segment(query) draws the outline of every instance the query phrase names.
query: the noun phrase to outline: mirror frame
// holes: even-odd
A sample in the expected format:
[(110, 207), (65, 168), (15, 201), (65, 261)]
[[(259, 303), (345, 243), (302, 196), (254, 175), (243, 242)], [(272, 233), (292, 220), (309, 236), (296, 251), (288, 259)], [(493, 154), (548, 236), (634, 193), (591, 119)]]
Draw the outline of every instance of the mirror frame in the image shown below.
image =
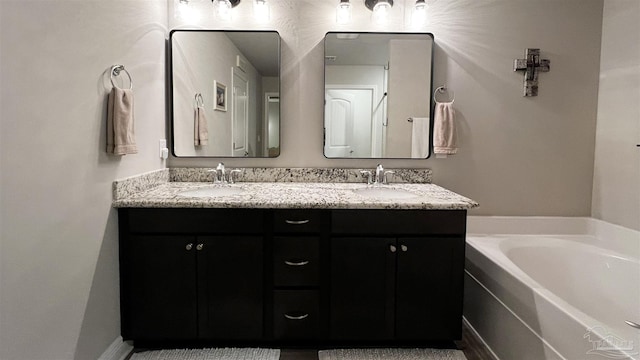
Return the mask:
[(434, 83), (433, 79), (434, 69), (434, 59), (435, 39), (433, 34), (428, 32), (377, 32), (355, 31), (330, 31), (325, 34), (323, 41), (323, 95), (326, 100), (326, 60), (324, 56), (326, 56), (326, 43), (328, 35), (337, 34), (351, 34), (364, 35), (368, 34), (395, 35), (417, 35), (426, 36), (431, 38), (431, 58), (429, 59), (431, 64), (430, 72), (429, 97), (429, 148), (427, 157), (423, 158), (399, 157), (337, 157), (327, 157), (325, 153), (326, 129), (326, 107), (323, 105), (323, 130), (322, 153), (326, 159), (350, 159), (365, 160), (369, 159), (380, 160), (415, 160), (417, 161), (429, 159), (433, 153), (433, 133), (434, 123), (433, 119), (435, 106), (435, 100), (433, 99), (434, 91)]
[(278, 93), (281, 100), (282, 88), (282, 83), (281, 79), (282, 73), (282, 38), (279, 32), (275, 30), (238, 30), (216, 29), (172, 29), (169, 33), (169, 38), (167, 41), (167, 50), (166, 52), (168, 68), (166, 73), (167, 77), (168, 94), (169, 100), (166, 107), (169, 114), (171, 134), (171, 153), (173, 157), (180, 158), (211, 158), (248, 159), (271, 159), (279, 157), (282, 152), (282, 104), (280, 99), (279, 104), (279, 125), (278, 129), (279, 145), (279, 150), (277, 155), (272, 157), (268, 156), (248, 156), (244, 157), (228, 155), (199, 155), (189, 156), (181, 155), (179, 156), (175, 154), (175, 124), (174, 104), (173, 53), (173, 48), (172, 43), (174, 33), (181, 32), (195, 32), (228, 33), (272, 33), (278, 35)]

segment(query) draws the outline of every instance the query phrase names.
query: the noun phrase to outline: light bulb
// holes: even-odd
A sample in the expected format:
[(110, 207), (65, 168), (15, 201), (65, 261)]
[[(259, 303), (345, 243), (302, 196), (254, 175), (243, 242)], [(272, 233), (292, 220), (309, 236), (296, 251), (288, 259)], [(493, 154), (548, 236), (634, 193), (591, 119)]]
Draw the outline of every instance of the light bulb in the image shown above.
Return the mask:
[(336, 22), (339, 24), (345, 24), (349, 23), (351, 19), (352, 9), (349, 0), (341, 0), (341, 1), (338, 5), (336, 11)]
[(174, 8), (174, 18), (182, 20), (188, 22), (196, 22), (199, 18), (199, 13), (194, 8), (192, 3), (188, 0), (176, 0)]
[(412, 13), (411, 23), (413, 27), (418, 27), (422, 26), (426, 24), (427, 12), (427, 5), (425, 0), (417, 0), (413, 8)]
[(255, 0), (253, 5), (254, 11), (254, 15), (256, 19), (261, 21), (265, 21), (269, 20), (270, 16), (270, 10), (269, 5), (266, 0)]
[(232, 6), (230, 1), (228, 0), (217, 0), (215, 6), (215, 10), (219, 19), (227, 21), (231, 19), (231, 13)]
[(381, 0), (376, 3), (373, 9), (372, 19), (374, 23), (380, 24), (384, 24), (388, 22), (388, 19), (391, 8), (391, 4), (385, 0)]

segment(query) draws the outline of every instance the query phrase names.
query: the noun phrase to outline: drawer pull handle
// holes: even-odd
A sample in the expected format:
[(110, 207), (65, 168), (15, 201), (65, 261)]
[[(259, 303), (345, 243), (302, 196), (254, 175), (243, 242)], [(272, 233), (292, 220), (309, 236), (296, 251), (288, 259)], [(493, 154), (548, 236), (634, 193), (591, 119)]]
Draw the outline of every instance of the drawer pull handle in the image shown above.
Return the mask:
[(640, 329), (640, 324), (636, 323), (631, 321), (625, 320), (625, 323), (630, 326), (637, 329)]
[(309, 316), (308, 312), (307, 314), (297, 315), (290, 315), (285, 313), (284, 316), (286, 318), (290, 320), (302, 320), (308, 317)]
[(190, 243), (186, 245), (185, 249), (188, 251), (190, 251), (193, 247), (193, 245), (194, 244)]
[(285, 260), (284, 262), (286, 265), (293, 266), (303, 266), (308, 264), (310, 262), (306, 260), (296, 262), (290, 261)]
[(295, 225), (301, 225), (306, 224), (310, 222), (310, 220), (306, 219), (304, 220), (286, 220), (284, 221), (288, 224)]

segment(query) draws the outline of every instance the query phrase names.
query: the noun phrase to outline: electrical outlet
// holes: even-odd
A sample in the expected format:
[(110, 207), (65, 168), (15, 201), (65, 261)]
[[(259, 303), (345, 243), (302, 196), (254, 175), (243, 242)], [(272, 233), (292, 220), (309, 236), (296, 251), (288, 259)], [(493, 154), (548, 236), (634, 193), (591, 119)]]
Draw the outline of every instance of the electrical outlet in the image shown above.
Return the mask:
[(167, 143), (166, 139), (160, 139), (159, 142), (159, 157), (162, 159), (167, 159), (168, 157), (168, 152)]

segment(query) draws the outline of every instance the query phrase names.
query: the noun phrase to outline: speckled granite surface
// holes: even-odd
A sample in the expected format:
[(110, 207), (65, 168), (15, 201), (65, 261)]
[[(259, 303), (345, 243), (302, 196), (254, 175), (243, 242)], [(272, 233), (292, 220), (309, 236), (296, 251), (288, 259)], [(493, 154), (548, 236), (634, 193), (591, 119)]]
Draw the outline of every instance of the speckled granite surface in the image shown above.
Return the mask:
[[(215, 185), (211, 183), (210, 168), (173, 168), (163, 169), (124, 179), (113, 181), (113, 207), (194, 208), (275, 208), (376, 209), (468, 209), (478, 206), (476, 202), (431, 183), (432, 173), (430, 169), (389, 169), (395, 171), (391, 185), (383, 185), (382, 187), (404, 190), (416, 196), (403, 199), (383, 199), (364, 196), (353, 191), (370, 187), (366, 185), (359, 169), (297, 168), (246, 168), (238, 178), (238, 184)], [(214, 197), (190, 197), (180, 193), (189, 190), (221, 187), (240, 189), (238, 194)]]
[[(433, 184), (394, 184), (385, 186), (414, 193), (414, 197), (403, 199), (383, 199), (373, 198), (358, 194), (352, 190), (366, 188), (367, 184), (355, 183), (294, 183), (290, 182), (270, 183), (240, 183), (232, 185), (217, 185), (198, 182), (168, 182), (158, 186), (114, 201), (113, 206), (118, 207), (184, 208), (307, 208), (330, 209), (443, 209), (450, 210), (475, 208), (478, 204), (472, 200)], [(239, 194), (217, 197), (191, 197), (180, 195), (181, 192), (202, 188), (218, 188), (223, 187), (241, 189)]]
[[(245, 168), (238, 178), (238, 182), (304, 182), (323, 183), (327, 182), (340, 183), (356, 183), (365, 181), (359, 171), (364, 170), (372, 171), (374, 169), (346, 169), (324, 168)], [(209, 173), (210, 168), (170, 168), (170, 181), (175, 182), (210, 182), (213, 174)], [(392, 170), (396, 173), (390, 178), (393, 183), (432, 183), (432, 173), (431, 169), (385, 169)], [(228, 167), (227, 171), (234, 168)]]
[(139, 193), (167, 183), (169, 180), (169, 169), (162, 169), (154, 171), (114, 181), (112, 187), (113, 197), (114, 201), (132, 196)]

